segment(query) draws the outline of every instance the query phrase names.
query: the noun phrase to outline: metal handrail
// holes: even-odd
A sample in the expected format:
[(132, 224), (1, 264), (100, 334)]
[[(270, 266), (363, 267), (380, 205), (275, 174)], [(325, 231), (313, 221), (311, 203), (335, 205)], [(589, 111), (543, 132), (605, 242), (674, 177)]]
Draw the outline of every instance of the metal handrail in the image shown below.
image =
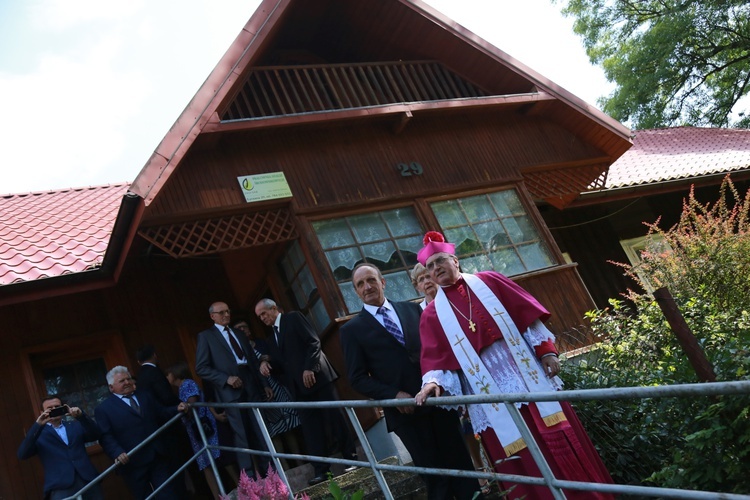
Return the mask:
[[(293, 494), (280, 462), (281, 458), (314, 461), (371, 468), (385, 498), (391, 500), (393, 496), (382, 474), (386, 471), (397, 471), (413, 473), (495, 480), (534, 485), (547, 486), (556, 498), (565, 499), (562, 489), (669, 498), (708, 500), (720, 499), (731, 500), (750, 500), (750, 494), (738, 494), (656, 487), (597, 483), (561, 480), (554, 477), (515, 403), (554, 401), (615, 400), (620, 399), (710, 396), (729, 395), (750, 395), (750, 380), (648, 387), (635, 387), (575, 390), (552, 392), (487, 394), (482, 395), (435, 397), (427, 400), (426, 406), (453, 406), (465, 404), (492, 403), (505, 403), (543, 476), (537, 477), (490, 472), (440, 469), (378, 463), (353, 408), (415, 406), (414, 400), (395, 399), (374, 401), (370, 400), (329, 401), (324, 402), (200, 403), (191, 404), (194, 418), (198, 418), (196, 407), (231, 408), (251, 409), (258, 420), (268, 451), (209, 445), (201, 426), (197, 426), (204, 445), (192, 458), (170, 477), (169, 482), (178, 475), (203, 452), (215, 449), (272, 457), (278, 473), (289, 489), (289, 498), (293, 500)], [(267, 408), (344, 408), (363, 448), (368, 461), (361, 461), (276, 452), (260, 412)], [(175, 421), (182, 414), (178, 414), (162, 426), (146, 440), (127, 454), (135, 453)], [(116, 462), (70, 499), (77, 498), (118, 466)], [(208, 454), (221, 494), (225, 492), (212, 455)], [(153, 497), (160, 490), (156, 490), (149, 498)]]

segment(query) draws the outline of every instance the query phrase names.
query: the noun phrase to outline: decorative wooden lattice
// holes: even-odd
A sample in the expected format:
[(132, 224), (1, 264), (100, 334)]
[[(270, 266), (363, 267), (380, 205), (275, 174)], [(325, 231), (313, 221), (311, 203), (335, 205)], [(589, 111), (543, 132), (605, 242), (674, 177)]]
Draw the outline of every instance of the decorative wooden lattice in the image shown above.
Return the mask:
[(298, 236), (290, 214), (287, 209), (240, 214), (175, 224), (147, 227), (139, 231), (140, 235), (173, 257), (177, 258), (197, 256), (291, 240)]
[(221, 116), (222, 121), (264, 118), (334, 110), (352, 109), (398, 103), (434, 101), (487, 96), (486, 92), (461, 78), (438, 62), (430, 61), (413, 61), (409, 62), (398, 62), (267, 67), (254, 68), (247, 78), (239, 93)]
[(596, 190), (604, 188), (607, 174), (607, 166), (603, 164), (598, 165), (582, 166), (523, 173), (524, 180), (529, 191), (535, 199), (540, 199), (559, 209), (563, 209), (583, 192)]

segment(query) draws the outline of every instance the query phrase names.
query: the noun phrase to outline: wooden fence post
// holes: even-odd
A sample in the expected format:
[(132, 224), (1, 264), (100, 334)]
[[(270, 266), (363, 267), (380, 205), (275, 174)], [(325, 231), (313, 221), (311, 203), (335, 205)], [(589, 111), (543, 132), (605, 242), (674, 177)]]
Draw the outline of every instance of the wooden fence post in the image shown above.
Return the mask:
[(706, 357), (704, 352), (693, 334), (684, 319), (676, 304), (674, 299), (667, 288), (663, 287), (654, 291), (653, 295), (656, 300), (689, 360), (701, 382), (716, 382), (716, 376), (712, 366)]

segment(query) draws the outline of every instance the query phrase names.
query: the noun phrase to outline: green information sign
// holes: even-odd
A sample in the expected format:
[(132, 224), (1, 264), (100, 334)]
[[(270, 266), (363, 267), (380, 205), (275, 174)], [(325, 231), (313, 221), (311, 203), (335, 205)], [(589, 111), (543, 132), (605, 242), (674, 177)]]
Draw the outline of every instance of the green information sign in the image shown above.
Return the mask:
[(260, 174), (238, 177), (239, 183), (247, 203), (276, 199), (292, 197), (292, 194), (283, 172), (274, 172), (272, 173)]

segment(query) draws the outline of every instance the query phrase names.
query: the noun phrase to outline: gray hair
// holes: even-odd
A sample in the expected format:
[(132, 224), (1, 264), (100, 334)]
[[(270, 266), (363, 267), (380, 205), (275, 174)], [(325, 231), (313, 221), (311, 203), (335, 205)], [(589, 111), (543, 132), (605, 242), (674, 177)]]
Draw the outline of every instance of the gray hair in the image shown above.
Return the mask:
[(417, 283), (417, 278), (421, 275), (427, 272), (427, 269), (421, 263), (417, 263), (414, 267), (410, 274), (412, 284), (416, 289)]
[(269, 309), (277, 306), (276, 302), (269, 298), (263, 298), (257, 303), (259, 304), (263, 304), (263, 307)]
[(111, 385), (114, 383), (114, 379), (117, 374), (125, 373), (130, 375), (129, 369), (124, 366), (118, 365), (111, 369), (106, 375), (107, 384)]

